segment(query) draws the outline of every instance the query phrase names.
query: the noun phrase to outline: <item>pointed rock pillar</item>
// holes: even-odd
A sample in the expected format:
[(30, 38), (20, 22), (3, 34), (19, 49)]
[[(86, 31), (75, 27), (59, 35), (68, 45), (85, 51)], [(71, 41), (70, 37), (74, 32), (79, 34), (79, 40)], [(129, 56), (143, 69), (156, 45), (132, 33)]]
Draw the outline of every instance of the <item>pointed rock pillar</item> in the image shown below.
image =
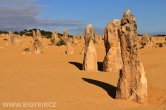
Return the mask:
[(135, 101), (139, 103), (143, 103), (146, 101), (147, 95), (147, 80), (145, 76), (145, 73), (143, 65), (139, 58), (138, 51), (138, 46), (137, 27), (136, 20), (135, 18), (130, 11), (131, 10), (127, 10), (124, 14), (122, 19), (121, 22), (121, 28), (122, 32), (120, 38), (121, 47), (122, 57), (123, 67), (120, 73), (119, 81), (118, 82), (116, 94), (116, 98), (119, 99), (130, 100)]
[(82, 69), (86, 71), (97, 71), (98, 68), (97, 63), (97, 54), (94, 42), (94, 33), (93, 28), (91, 24), (89, 24), (86, 26), (84, 40), (85, 38), (85, 47), (84, 54), (83, 65)]

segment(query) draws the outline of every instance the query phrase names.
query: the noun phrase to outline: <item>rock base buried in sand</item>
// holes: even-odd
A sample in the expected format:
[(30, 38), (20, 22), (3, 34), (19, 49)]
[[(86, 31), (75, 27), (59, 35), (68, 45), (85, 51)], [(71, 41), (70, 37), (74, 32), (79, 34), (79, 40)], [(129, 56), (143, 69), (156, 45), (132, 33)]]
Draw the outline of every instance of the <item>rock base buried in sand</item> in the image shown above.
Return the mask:
[(94, 34), (92, 25), (88, 24), (90, 25), (87, 25), (85, 32), (85, 38), (84, 36), (85, 40), (85, 46), (84, 50), (85, 48), (84, 53), (83, 65), (82, 69), (86, 71), (97, 71), (98, 67), (97, 64), (97, 54), (94, 42)]
[(121, 48), (122, 56), (123, 67), (120, 73), (118, 84), (117, 86), (116, 97), (118, 99), (130, 100), (135, 101), (139, 103), (143, 103), (146, 101), (147, 97), (147, 80), (145, 76), (145, 73), (143, 65), (139, 58), (138, 51), (138, 41), (137, 30), (137, 26), (135, 18), (131, 13), (129, 10), (127, 10), (124, 15), (121, 22), (122, 26), (122, 33), (120, 37)]

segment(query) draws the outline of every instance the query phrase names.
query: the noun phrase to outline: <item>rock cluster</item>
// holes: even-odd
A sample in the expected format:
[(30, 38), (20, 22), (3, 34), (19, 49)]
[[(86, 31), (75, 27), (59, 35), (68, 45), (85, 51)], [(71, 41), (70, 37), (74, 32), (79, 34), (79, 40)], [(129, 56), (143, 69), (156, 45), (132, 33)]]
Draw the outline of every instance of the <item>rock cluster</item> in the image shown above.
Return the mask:
[(86, 27), (85, 31), (85, 35), (84, 37), (85, 41), (84, 54), (83, 65), (82, 69), (86, 71), (97, 71), (98, 68), (97, 63), (97, 54), (94, 42), (95, 37), (92, 25), (90, 24), (89, 23)]
[(141, 43), (143, 48), (150, 48), (154, 46), (154, 42), (152, 41), (150, 36), (146, 34), (143, 34), (142, 36)]

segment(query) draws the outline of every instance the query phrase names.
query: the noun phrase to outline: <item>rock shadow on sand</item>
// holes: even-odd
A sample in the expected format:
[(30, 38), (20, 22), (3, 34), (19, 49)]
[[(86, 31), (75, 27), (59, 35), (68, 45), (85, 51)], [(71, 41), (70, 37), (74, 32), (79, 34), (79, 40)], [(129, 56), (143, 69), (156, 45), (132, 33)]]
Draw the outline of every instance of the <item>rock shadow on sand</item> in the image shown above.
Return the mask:
[(82, 70), (82, 64), (77, 62), (68, 62), (71, 64), (75, 66), (80, 70)]
[(98, 60), (97, 65), (98, 63), (98, 69), (99, 71), (103, 71), (103, 62), (99, 62)]
[[(75, 66), (80, 70), (82, 70), (82, 64), (77, 62), (67, 62)], [(98, 69), (99, 71), (103, 71), (103, 62), (99, 62), (98, 60), (97, 65), (98, 63)]]
[(115, 99), (116, 93), (116, 89), (118, 88), (110, 84), (102, 82), (97, 80), (86, 78), (81, 78), (86, 82), (87, 82), (91, 84), (93, 84), (99, 87), (100, 87), (105, 90), (108, 94), (108, 95), (114, 99)]

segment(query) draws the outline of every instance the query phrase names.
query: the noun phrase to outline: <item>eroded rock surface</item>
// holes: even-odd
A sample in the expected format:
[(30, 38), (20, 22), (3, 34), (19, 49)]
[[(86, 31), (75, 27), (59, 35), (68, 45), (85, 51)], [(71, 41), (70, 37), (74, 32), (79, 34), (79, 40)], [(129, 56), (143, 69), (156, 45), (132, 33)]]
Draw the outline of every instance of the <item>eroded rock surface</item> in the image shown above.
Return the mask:
[(138, 51), (138, 46), (137, 27), (136, 20), (135, 18), (129, 10), (127, 10), (124, 14), (122, 19), (121, 22), (122, 27), (122, 32), (120, 37), (121, 49), (122, 55), (123, 67), (120, 73), (120, 75), (117, 87), (116, 96), (117, 99), (131, 100), (141, 103), (145, 102), (147, 97), (147, 80), (145, 76), (145, 73), (143, 65), (139, 58)]

